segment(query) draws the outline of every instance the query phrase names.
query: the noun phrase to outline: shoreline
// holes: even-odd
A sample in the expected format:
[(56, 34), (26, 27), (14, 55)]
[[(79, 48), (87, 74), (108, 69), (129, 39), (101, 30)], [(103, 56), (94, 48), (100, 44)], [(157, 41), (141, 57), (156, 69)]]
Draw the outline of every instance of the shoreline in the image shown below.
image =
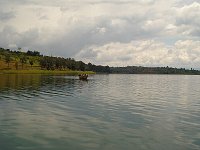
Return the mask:
[[(27, 69), (29, 70), (14, 70), (10, 69), (12, 70), (0, 70), (0, 75), (5, 74), (36, 74), (53, 75), (62, 75), (77, 76), (81, 74), (86, 74), (90, 75), (99, 74), (108, 74), (106, 75), (113, 74), (127, 74), (131, 75), (132, 74), (130, 73), (101, 73), (90, 71), (84, 71), (68, 70), (41, 70), (35, 69), (31, 70)], [(165, 72), (165, 74), (159, 73), (133, 73), (132, 75), (200, 75), (200, 74), (188, 73), (170, 73), (166, 74)]]
[(96, 74), (95, 72), (91, 71), (81, 71), (65, 70), (61, 70), (63, 71), (57, 70), (0, 70), (0, 74), (39, 74), (54, 75), (65, 75), (76, 76), (80, 74)]

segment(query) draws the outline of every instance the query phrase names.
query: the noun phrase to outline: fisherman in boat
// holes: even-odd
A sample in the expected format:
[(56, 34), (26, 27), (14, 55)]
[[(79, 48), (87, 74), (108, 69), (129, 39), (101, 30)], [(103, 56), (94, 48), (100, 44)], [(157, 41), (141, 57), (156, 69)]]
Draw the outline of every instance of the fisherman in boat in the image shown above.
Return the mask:
[(79, 74), (79, 79), (82, 80), (87, 80), (88, 76), (88, 74)]

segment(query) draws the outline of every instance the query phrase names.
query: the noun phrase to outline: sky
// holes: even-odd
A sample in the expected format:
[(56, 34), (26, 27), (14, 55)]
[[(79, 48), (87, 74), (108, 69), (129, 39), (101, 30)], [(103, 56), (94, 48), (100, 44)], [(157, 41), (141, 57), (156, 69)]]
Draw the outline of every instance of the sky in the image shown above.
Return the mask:
[(90, 62), (97, 65), (122, 66), (162, 66), (194, 68), (200, 68), (200, 0), (0, 0), (0, 47), (16, 50), (20, 47), (25, 51), (30, 50), (36, 50), (46, 55), (58, 56), (67, 58), (70, 57), (83, 61), (86, 63)]

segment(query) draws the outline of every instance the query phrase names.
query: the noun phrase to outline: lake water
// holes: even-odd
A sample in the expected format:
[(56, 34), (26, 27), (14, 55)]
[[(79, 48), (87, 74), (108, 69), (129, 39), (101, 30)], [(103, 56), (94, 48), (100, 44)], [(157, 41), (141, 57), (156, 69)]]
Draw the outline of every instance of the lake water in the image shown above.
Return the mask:
[(88, 81), (80, 81), (77, 77), (61, 76), (23, 75), (0, 75), (0, 149), (3, 150), (134, 150), (200, 150), (200, 76), (178, 75), (95, 75), (90, 77)]

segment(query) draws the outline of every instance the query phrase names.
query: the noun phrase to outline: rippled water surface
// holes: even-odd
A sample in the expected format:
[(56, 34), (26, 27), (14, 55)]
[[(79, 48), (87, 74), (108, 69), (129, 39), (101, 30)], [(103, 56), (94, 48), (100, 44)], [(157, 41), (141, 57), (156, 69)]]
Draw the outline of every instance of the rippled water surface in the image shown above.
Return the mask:
[(200, 150), (200, 76), (170, 75), (97, 75), (93, 76), (87, 81), (79, 81), (76, 77), (60, 76), (24, 75), (0, 75), (0, 149), (5, 150), (107, 150), (196, 150)]

